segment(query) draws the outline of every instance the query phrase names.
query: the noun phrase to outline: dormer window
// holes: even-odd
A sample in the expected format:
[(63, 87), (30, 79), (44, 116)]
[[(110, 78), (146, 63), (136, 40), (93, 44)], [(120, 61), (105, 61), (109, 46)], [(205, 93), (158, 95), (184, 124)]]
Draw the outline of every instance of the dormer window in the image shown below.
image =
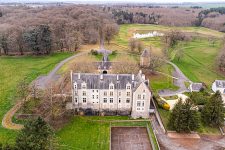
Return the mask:
[(109, 89), (114, 89), (114, 85), (112, 83), (109, 85)]
[(131, 89), (131, 84), (128, 83), (126, 86), (126, 89), (129, 90)]
[(82, 83), (81, 87), (82, 85), (82, 89), (85, 89), (86, 87), (86, 83)]
[(74, 89), (77, 89), (77, 83), (74, 83)]

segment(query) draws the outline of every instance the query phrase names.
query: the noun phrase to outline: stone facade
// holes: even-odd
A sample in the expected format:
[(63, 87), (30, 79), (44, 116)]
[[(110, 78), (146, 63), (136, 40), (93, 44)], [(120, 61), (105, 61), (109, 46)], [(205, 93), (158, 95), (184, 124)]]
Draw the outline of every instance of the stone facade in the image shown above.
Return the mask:
[(72, 88), (72, 108), (79, 112), (81, 110), (85, 111), (86, 110), (91, 110), (95, 112), (102, 113), (116, 114), (123, 115), (130, 115), (134, 118), (142, 117), (143, 118), (148, 118), (150, 105), (150, 101), (152, 96), (151, 92), (149, 88), (149, 81), (145, 79), (145, 77), (140, 71), (137, 75), (131, 74), (97, 74), (79, 73), (75, 73), (71, 72)]

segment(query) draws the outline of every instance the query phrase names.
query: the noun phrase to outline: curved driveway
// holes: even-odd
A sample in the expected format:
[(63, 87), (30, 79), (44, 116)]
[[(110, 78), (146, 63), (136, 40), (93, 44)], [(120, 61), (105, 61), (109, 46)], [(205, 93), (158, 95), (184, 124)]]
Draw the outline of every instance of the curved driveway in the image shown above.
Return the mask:
[[(81, 52), (79, 53), (74, 55), (68, 58), (63, 60), (58, 64), (55, 67), (47, 76), (41, 76), (34, 80), (38, 86), (38, 88), (42, 89), (46, 88), (46, 86), (48, 82), (58, 78), (61, 75), (57, 75), (57, 71), (66, 63), (71, 60), (75, 58), (88, 53), (89, 52)], [(14, 115), (20, 108), (22, 104), (22, 101), (20, 101), (10, 109), (4, 116), (2, 121), (2, 125), (3, 127), (8, 129), (19, 130), (23, 128), (23, 125), (14, 123), (12, 122), (12, 118)]]

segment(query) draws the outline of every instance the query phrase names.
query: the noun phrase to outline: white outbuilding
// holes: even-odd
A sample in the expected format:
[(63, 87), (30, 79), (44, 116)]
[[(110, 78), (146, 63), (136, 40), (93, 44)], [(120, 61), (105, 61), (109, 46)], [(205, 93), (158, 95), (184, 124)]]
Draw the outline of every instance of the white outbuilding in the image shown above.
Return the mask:
[(212, 85), (212, 89), (214, 92), (219, 91), (222, 93), (220, 94), (225, 94), (225, 80), (215, 80), (213, 84)]

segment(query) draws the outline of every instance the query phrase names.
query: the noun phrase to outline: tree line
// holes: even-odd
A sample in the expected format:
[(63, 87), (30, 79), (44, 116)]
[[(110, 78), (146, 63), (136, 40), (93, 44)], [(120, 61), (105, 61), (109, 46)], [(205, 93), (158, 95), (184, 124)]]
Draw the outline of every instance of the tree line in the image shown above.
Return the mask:
[(114, 20), (111, 14), (103, 11), (101, 7), (95, 6), (75, 5), (73, 6), (66, 6), (34, 8), (22, 6), (12, 7), (1, 7), (0, 12), (0, 54), (4, 54), (6, 55), (14, 53), (23, 55), (24, 53), (41, 54), (48, 54), (52, 51), (58, 51), (56, 50), (65, 51), (63, 50), (75, 51), (79, 49), (83, 44), (94, 44), (98, 43), (101, 39), (105, 39), (109, 44), (112, 39), (114, 35), (118, 33), (118, 26)]
[(169, 7), (171, 8), (156, 7), (150, 8), (152, 7), (124, 6), (115, 6), (110, 9), (111, 10), (114, 17), (118, 24), (136, 23), (145, 24), (156, 24), (172, 26), (200, 26), (209, 28), (220, 31), (225, 32), (225, 9), (224, 7), (205, 9), (198, 7), (183, 8), (179, 7)]

